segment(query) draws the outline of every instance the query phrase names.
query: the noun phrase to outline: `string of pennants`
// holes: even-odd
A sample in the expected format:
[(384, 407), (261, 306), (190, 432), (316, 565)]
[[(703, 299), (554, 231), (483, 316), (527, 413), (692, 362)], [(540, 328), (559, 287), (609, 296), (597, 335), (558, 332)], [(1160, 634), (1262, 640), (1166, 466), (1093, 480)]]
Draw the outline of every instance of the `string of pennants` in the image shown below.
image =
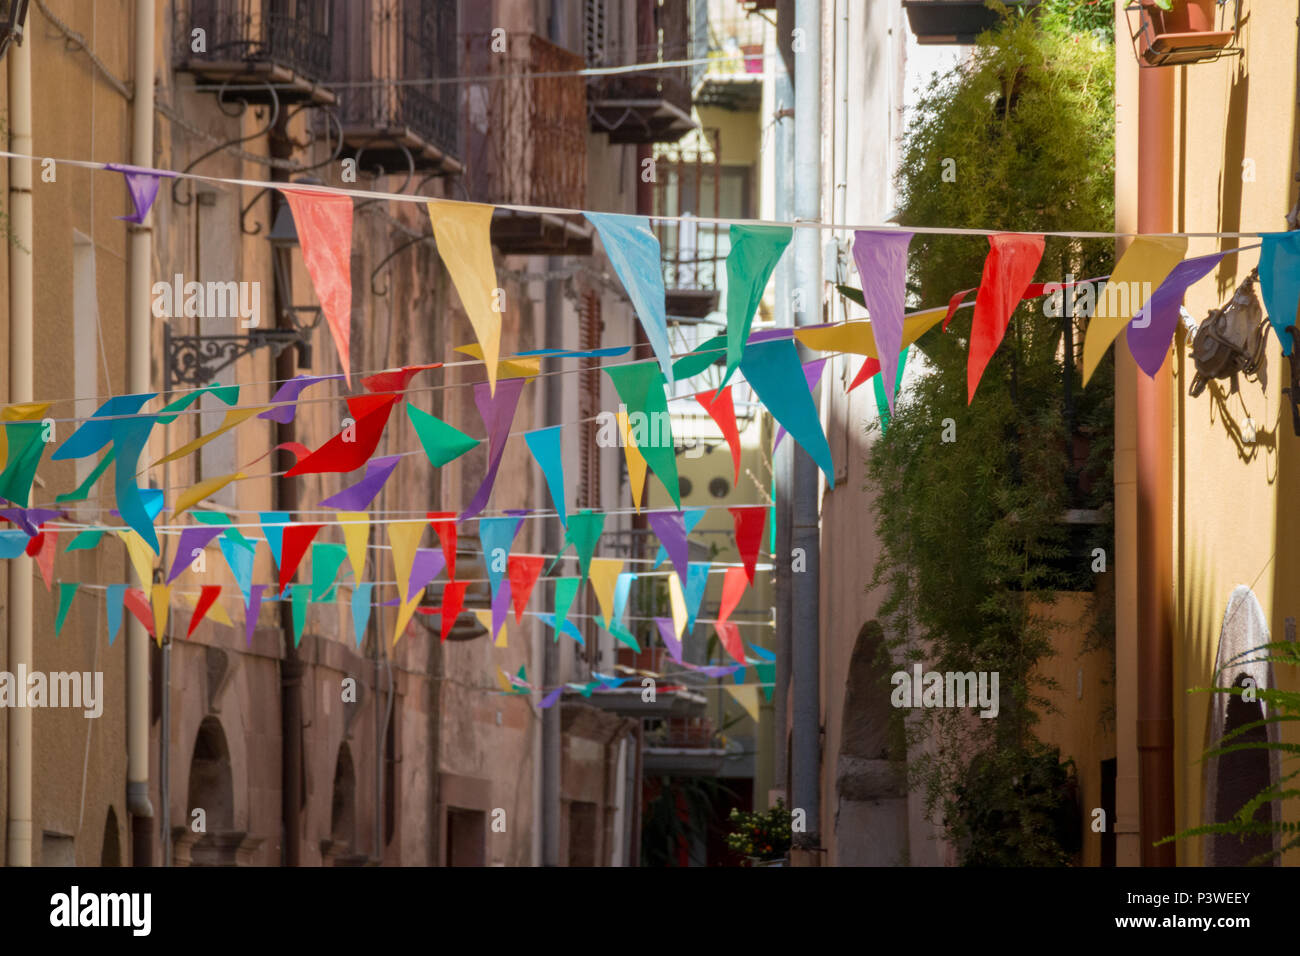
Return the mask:
[[(440, 468), (487, 442), (485, 479), (463, 511), (430, 513), (425, 520), (387, 522), (398, 597), (375, 604), (372, 582), (361, 581), (371, 516), (366, 510), (407, 453), (374, 457), (386, 427), (417, 374), (442, 367), (441, 361), (383, 371), (360, 379), (364, 393), (344, 396), (351, 423), (315, 450), (296, 443), (273, 447), (295, 458), (286, 476), (364, 471), (360, 480), (319, 503), (338, 512), (337, 520), (302, 522), (287, 512), (261, 513), (262, 528), (279, 574), (275, 584), (251, 583), (254, 544), (225, 515), (195, 507), (228, 484), (249, 477), (244, 471), (203, 479), (172, 501), (171, 519), (188, 512), (198, 524), (183, 526), (167, 583), (153, 584), (152, 565), (161, 552), (154, 522), (164, 507), (164, 492), (137, 487), (141, 458), (154, 426), (172, 423), (206, 393), (228, 406), (222, 424), (147, 466), (180, 460), (251, 419), (290, 422), (306, 389), (341, 378), (350, 390), (352, 196), (347, 191), (265, 184), (281, 190), (293, 214), (303, 256), (344, 371), (341, 375), (301, 375), (282, 383), (269, 403), (241, 407), (238, 385), (211, 385), (182, 394), (156, 412), (143, 411), (158, 393), (111, 396), (50, 457), (56, 461), (104, 455), (82, 484), (47, 507), (29, 505), (32, 482), (46, 449), (46, 415), (54, 402), (34, 402), (0, 408), (1, 518), (15, 527), (0, 531), (0, 558), (32, 554), (49, 588), (57, 534), (67, 506), (86, 501), (112, 464), (116, 525), (84, 528), (67, 550), (95, 547), (108, 531), (122, 539), (145, 589), (109, 584), (110, 625), (126, 607), (161, 641), (172, 582), (215, 539), (242, 593), (250, 639), (264, 595), (289, 595), (298, 641), (309, 602), (329, 600), (344, 559), (353, 570), (352, 613), (360, 635), (374, 606), (398, 606), (395, 644), (415, 613), (441, 615), (443, 640), (462, 610), (469, 582), (456, 577), (456, 525), (476, 519), (485, 555), (506, 552), (504, 565), (488, 561), (492, 600), (485, 624), (496, 637), (512, 604), (519, 622), (545, 558), (507, 554), (526, 512), (484, 517), (523, 389), (539, 373), (541, 358), (611, 358), (628, 354), (630, 347), (578, 351), (546, 348), (504, 357), (490, 234), (493, 205), (428, 199), (433, 236), (477, 340), (456, 350), (484, 364), (487, 380), (469, 385), (487, 437), (478, 440), (406, 400), (403, 407), (429, 463)], [(853, 255), (869, 320), (751, 332), (766, 285), (792, 238), (792, 226), (731, 222), (725, 332), (676, 357), (669, 347), (659, 244), (647, 217), (585, 212), (631, 301), (655, 358), (603, 365), (622, 403), (617, 420), (638, 513), (648, 472), (654, 472), (676, 509), (646, 514), (677, 574), (669, 575), (672, 618), (655, 618), (661, 640), (680, 665), (682, 633), (693, 626), (711, 567), (686, 561), (688, 522), (702, 511), (682, 508), (673, 441), (641, 432), (644, 422), (669, 424), (666, 388), (723, 362), (721, 384), (692, 396), (720, 428), (739, 477), (740, 445), (731, 385), (738, 371), (777, 424), (813, 458), (833, 488), (834, 465), (813, 397), (827, 358), (802, 362), (795, 344), (826, 353), (861, 355), (866, 359), (850, 390), (873, 378), (887, 413), (893, 412), (904, 350), (941, 321), (944, 331), (972, 291), (976, 294), (969, 342), (968, 403), (1021, 302), (1070, 284), (1034, 285), (1044, 248), (1044, 235), (993, 233), (979, 287), (955, 293), (947, 307), (905, 314), (905, 281), (912, 230), (855, 230)], [(1287, 356), (1300, 295), (1300, 232), (1260, 234), (1260, 244), (1187, 259), (1187, 236), (1136, 236), (1108, 278), (1111, 285), (1154, 292), (1098, 297), (1084, 340), (1084, 384), (1121, 332), (1141, 371), (1154, 377), (1169, 352), (1185, 292), (1230, 254), (1260, 248), (1260, 288), (1267, 314)], [(565, 531), (563, 553), (573, 546), (581, 574), (555, 580), (554, 612), (539, 616), (556, 632), (582, 639), (568, 614), (581, 587), (589, 581), (603, 611), (597, 620), (621, 642), (640, 648), (622, 621), (629, 587), (638, 578), (617, 559), (595, 557), (606, 514), (587, 510), (569, 516), (565, 504), (561, 423), (522, 433)], [(753, 576), (769, 505), (731, 508), (744, 568), (727, 568), (721, 611), (715, 625), (721, 644), (739, 667), (747, 662), (735, 623), (727, 620)], [(124, 220), (144, 222), (167, 170), (89, 164), (123, 174), (134, 209)], [(189, 633), (208, 615), (219, 617), (220, 586), (204, 586), (195, 603)], [(79, 585), (60, 581), (56, 629), (61, 629)], [(420, 606), (427, 589), (445, 569), (441, 607)], [(344, 543), (314, 541), (323, 527), (339, 524)], [(312, 584), (292, 583), (299, 566), (310, 552)], [(419, 548), (420, 536), (431, 525), (440, 547)]]

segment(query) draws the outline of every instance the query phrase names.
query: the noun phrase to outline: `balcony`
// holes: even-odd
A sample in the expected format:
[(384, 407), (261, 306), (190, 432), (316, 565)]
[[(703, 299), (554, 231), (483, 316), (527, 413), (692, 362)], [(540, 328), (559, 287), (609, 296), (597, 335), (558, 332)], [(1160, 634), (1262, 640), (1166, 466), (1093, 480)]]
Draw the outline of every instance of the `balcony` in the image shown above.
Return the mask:
[[(670, 322), (698, 322), (717, 310), (721, 285), (725, 283), (725, 264), (729, 248), (729, 227), (710, 222), (694, 222), (687, 218), (680, 220), (656, 220), (655, 229), (660, 243), (666, 298), (666, 309)], [(657, 216), (720, 218), (724, 213), (722, 202), (724, 189), (719, 145), (720, 133), (718, 129), (701, 129), (676, 144), (655, 149), (656, 179), (654, 194), (654, 211)]]
[[(912, 31), (921, 45), (971, 45), (980, 33), (996, 27), (1000, 20), (999, 13), (985, 5), (984, 0), (902, 0)], [(1015, 12), (1032, 13), (1040, 4), (1040, 0), (1007, 0), (1007, 5)]]
[[(357, 158), (359, 168), (399, 174), (419, 171), (436, 175), (458, 174), (464, 170), (460, 161), (459, 90), (455, 82), (428, 82), (456, 77), (458, 71), (457, 0), (380, 0), (372, 5), (341, 2), (335, 7), (339, 32), (349, 40), (336, 48), (335, 76), (339, 82), (339, 111), (345, 149)], [(350, 86), (374, 80), (379, 84)]]
[[(688, 65), (633, 74), (618, 74), (592, 77), (588, 89), (588, 108), (592, 131), (607, 133), (611, 143), (647, 143), (674, 142), (696, 126), (692, 116), (692, 69)], [(636, 0), (636, 43), (632, 63), (668, 63), (692, 58), (691, 6), (688, 0)], [(590, 66), (604, 65), (604, 45), (589, 50)], [(607, 65), (626, 65), (620, 62)]]
[[(465, 180), (470, 200), (501, 205), (545, 207), (576, 210), (584, 207), (587, 181), (586, 87), (577, 72), (583, 68), (582, 58), (533, 34), (518, 33), (499, 38), (495, 51), (490, 33), (462, 36), (463, 73), (487, 79), (464, 86), (462, 107)], [(505, 254), (591, 254), (592, 228), (582, 215), (499, 209), (493, 219), (492, 242)]]
[(325, 106), (336, 104), (336, 97), (324, 84), (331, 71), (331, 0), (190, 0), (178, 4), (173, 42), (173, 68), (191, 73), (199, 83), (221, 85), (219, 95), (223, 101), (245, 101), (254, 105), (306, 103)]
[(646, 774), (682, 776), (718, 776), (728, 752), (708, 717), (670, 717), (647, 731), (644, 743), (643, 759)]

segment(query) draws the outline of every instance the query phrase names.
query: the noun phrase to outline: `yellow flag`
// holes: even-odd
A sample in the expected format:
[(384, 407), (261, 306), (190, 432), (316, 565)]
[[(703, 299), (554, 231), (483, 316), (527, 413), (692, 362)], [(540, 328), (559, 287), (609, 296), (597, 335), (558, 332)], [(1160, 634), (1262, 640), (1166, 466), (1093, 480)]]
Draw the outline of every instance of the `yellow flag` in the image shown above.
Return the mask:
[(689, 618), (684, 595), (679, 576), (674, 572), (669, 575), (669, 592), (672, 617), (677, 637), (681, 640)]
[(427, 205), (439, 254), (447, 268), (480, 345), (492, 394), (497, 380), (501, 332), (501, 319), (504, 303), (500, 302), (490, 236), (490, 226), (494, 208), (489, 205), (438, 200)]
[(733, 683), (727, 682), (723, 685), (729, 693), (754, 721), (759, 721), (759, 714), (758, 685), (737, 685)]
[[(9, 405), (0, 409), (0, 423), (28, 421), (41, 419), (52, 405), (52, 401), (42, 403), (25, 403)], [(0, 426), (0, 469), (7, 463), (7, 430)]]
[[(795, 338), (807, 347), (816, 351), (826, 351), (856, 354), (879, 359), (878, 352), (870, 321), (852, 321), (823, 328), (797, 329), (794, 333)], [(931, 328), (940, 323), (946, 314), (946, 308), (936, 308), (913, 314), (905, 317), (901, 346), (905, 347), (916, 341)]]
[(1110, 278), (1100, 290), (1086, 331), (1083, 355), (1082, 381), (1086, 385), (1108, 348), (1141, 308), (1154, 290), (1183, 258), (1187, 247), (1187, 237), (1159, 237), (1137, 236), (1119, 260)]
[(369, 518), (366, 512), (340, 512), (338, 516), (342, 527), (349, 563), (356, 581), (361, 582), (366, 560), (369, 530)]
[(170, 586), (163, 584), (154, 584), (152, 588), (152, 604), (155, 626), (155, 636), (158, 646), (162, 645), (164, 632), (168, 619)]
[(606, 626), (610, 623), (610, 617), (613, 612), (617, 579), (624, 566), (623, 559), (605, 558), (592, 558), (589, 568), (589, 578), (599, 604)]
[(502, 692), (508, 694), (513, 692), (514, 688), (508, 676), (499, 667), (496, 671), (497, 681)]
[[(499, 360), (498, 365), (498, 373), (500, 377), (511, 378), (523, 378), (530, 379), (537, 376), (540, 371), (540, 357), (516, 357), (511, 359)], [(453, 350), (479, 360), (483, 360), (483, 350), (476, 342), (456, 347)]]
[(250, 418), (266, 410), (266, 407), (232, 409), (227, 411), (222, 424), (215, 430), (197, 438), (153, 463), (150, 467), (180, 459), (187, 456), (221, 435), (229, 431)]
[[(488, 609), (476, 609), (474, 612), (475, 616), (481, 625), (491, 636), (492, 626), (492, 612)], [(503, 620), (499, 633), (494, 637), (493, 647), (507, 647), (505, 621)]]
[(628, 415), (625, 409), (619, 408), (616, 416), (624, 448), (634, 506), (638, 514), (640, 513), (647, 473), (647, 463), (642, 453), (629, 438), (629, 424)]
[(126, 546), (128, 554), (134, 569), (144, 588), (150, 588), (153, 582), (154, 552), (136, 531), (130, 529), (117, 531), (118, 536)]
[[(425, 592), (423, 588), (409, 601), (403, 600), (400, 606), (392, 643), (396, 645), (400, 639), (422, 599)], [(405, 584), (398, 585), (404, 593)]]
[(415, 520), (411, 521), (391, 523), (388, 527), (388, 531), (400, 600), (404, 603), (407, 598), (407, 589), (409, 585), (416, 550), (420, 539), (427, 524), (427, 521)]
[(246, 477), (243, 472), (211, 478), (196, 484), (183, 493), (175, 502), (172, 514), (173, 518), (187, 510), (232, 482)]

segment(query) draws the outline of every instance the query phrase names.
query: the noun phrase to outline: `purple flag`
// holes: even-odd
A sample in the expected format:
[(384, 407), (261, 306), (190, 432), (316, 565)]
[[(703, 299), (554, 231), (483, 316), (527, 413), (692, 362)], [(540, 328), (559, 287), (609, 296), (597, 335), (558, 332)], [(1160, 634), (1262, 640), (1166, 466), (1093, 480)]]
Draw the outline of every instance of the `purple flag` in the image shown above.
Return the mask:
[[(299, 375), (283, 383), (272, 398), (272, 403), (295, 403), (303, 390), (312, 385), (329, 380), (342, 380), (342, 375), (309, 376)], [(297, 405), (287, 404), (275, 407), (261, 413), (256, 417), (286, 424), (294, 420)], [(348, 510), (361, 510), (359, 509), (344, 509)]]
[(357, 483), (322, 501), (321, 506), (356, 512), (364, 511), (374, 499), (397, 466), (401, 459), (399, 455), (371, 459), (366, 464), (365, 476)]
[(565, 685), (562, 685), (547, 693), (539, 704), (539, 709), (548, 709), (557, 702), (565, 689)]
[(486, 381), (474, 385), (475, 402), (488, 432), (489, 448), (489, 464), (483, 482), (465, 511), (457, 520), (461, 521), (478, 516), (483, 510), (489, 500), (522, 389), (527, 379), (519, 378), (498, 380), (495, 396)]
[(251, 586), (249, 603), (246, 609), (246, 646), (250, 646), (256, 626), (263, 592), (267, 585), (256, 584)]
[(492, 629), (491, 638), (494, 643), (501, 629), (511, 605), (511, 585), (508, 577), (502, 580), (491, 600)]
[(668, 618), (656, 617), (655, 621), (657, 625), (662, 639), (674, 661), (683, 665), (682, 642), (678, 639), (673, 621)]
[(407, 601), (411, 600), (419, 591), (427, 586), (445, 567), (445, 559), (441, 548), (431, 548), (427, 549), (417, 549), (412, 564), (411, 576), (407, 588)]
[(168, 584), (181, 574), (193, 561), (195, 550), (201, 551), (215, 538), (222, 534), (227, 528), (220, 526), (187, 527), (182, 530), (177, 547), (177, 552), (167, 580)]
[(1139, 367), (1150, 377), (1154, 377), (1163, 364), (1178, 324), (1180, 308), (1188, 288), (1213, 270), (1228, 253), (1223, 252), (1184, 260), (1174, 267), (1127, 326), (1126, 333), (1129, 349)]
[[(823, 358), (804, 363), (804, 370), (809, 392), (812, 392), (819, 382), (823, 374), (827, 359)], [(782, 439), (787, 433), (783, 425), (778, 425), (778, 430), (774, 441), (773, 450), (778, 447)]]
[(743, 666), (738, 664), (730, 665), (692, 665), (686, 662), (685, 666), (706, 676), (712, 678), (717, 678), (731, 675)]
[(870, 317), (888, 405), (891, 415), (893, 411), (898, 358), (901, 351), (904, 320), (905, 280), (909, 245), (913, 235), (910, 231), (890, 231), (886, 232), (856, 231), (853, 254), (858, 269), (864, 301)]
[(39, 534), (39, 526), (48, 520), (59, 516), (63, 513), (52, 509), (16, 507), (0, 510), (0, 517), (6, 518), (18, 527), (31, 538)]
[(684, 517), (681, 511), (659, 511), (647, 513), (647, 518), (652, 529), (664, 547), (684, 586), (687, 580), (689, 551), (684, 524)]
[(110, 163), (103, 168), (122, 173), (135, 210), (129, 215), (116, 218), (120, 220), (142, 225), (156, 199), (160, 177), (174, 178), (176, 174), (172, 172)]

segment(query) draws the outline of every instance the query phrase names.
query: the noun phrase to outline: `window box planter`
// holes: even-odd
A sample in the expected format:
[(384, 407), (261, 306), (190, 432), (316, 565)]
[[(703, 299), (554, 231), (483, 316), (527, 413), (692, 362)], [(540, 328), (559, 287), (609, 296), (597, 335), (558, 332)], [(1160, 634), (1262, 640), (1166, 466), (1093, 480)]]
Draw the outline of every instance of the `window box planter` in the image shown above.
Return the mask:
[(1139, 25), (1135, 40), (1143, 65), (1158, 66), (1178, 65), (1215, 59), (1229, 51), (1236, 34), (1235, 22), (1232, 29), (1219, 29), (1219, 4), (1214, 0), (1138, 0)]
[[(1000, 14), (985, 5), (984, 0), (902, 0), (912, 31), (920, 44), (943, 44), (972, 45), (980, 33), (997, 26)], [(1039, 6), (1041, 0), (1007, 0), (1008, 7), (1028, 12)]]

